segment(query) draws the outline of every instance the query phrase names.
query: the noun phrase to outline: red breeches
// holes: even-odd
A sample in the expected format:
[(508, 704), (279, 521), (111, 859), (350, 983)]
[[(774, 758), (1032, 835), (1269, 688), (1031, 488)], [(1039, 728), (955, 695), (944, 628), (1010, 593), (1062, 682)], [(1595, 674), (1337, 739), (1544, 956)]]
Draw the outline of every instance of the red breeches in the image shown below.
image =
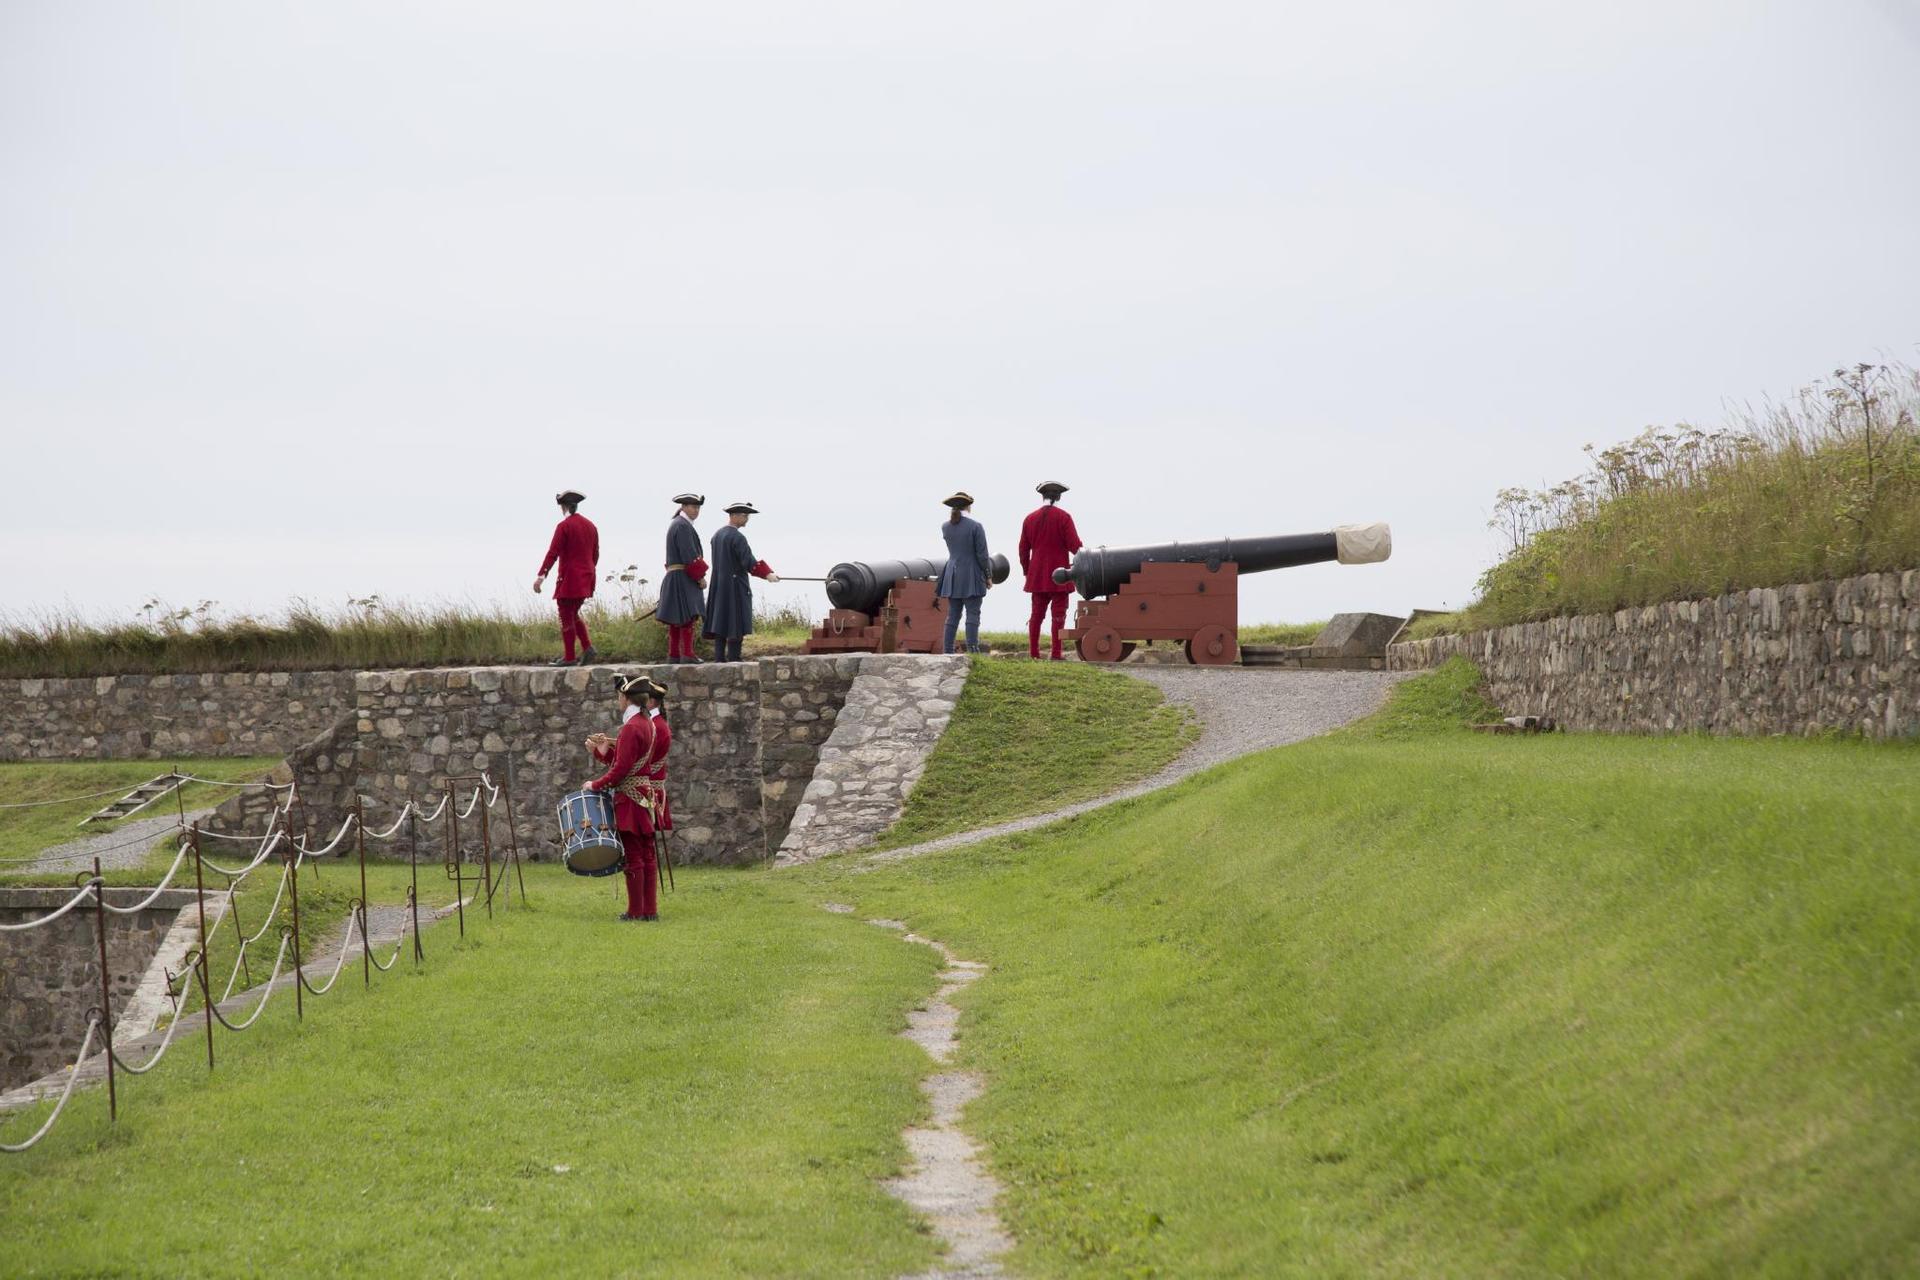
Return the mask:
[(585, 602), (584, 598), (556, 599), (562, 635), (565, 659), (572, 660), (575, 656), (577, 639), (579, 647), (583, 650), (591, 646), (587, 630), (580, 616), (581, 607)]
[(1032, 596), (1029, 624), (1030, 658), (1039, 658), (1039, 632), (1044, 615), (1051, 609), (1051, 656), (1056, 659), (1062, 657), (1062, 635), (1067, 605), (1071, 592), (1036, 592)]
[(694, 625), (690, 622), (685, 624), (669, 624), (669, 659), (696, 657), (694, 647)]
[(649, 916), (657, 914), (658, 906), (657, 900), (658, 878), (655, 838), (651, 835), (621, 831), (619, 835), (625, 854), (624, 874), (628, 901), (627, 914), (635, 916)]

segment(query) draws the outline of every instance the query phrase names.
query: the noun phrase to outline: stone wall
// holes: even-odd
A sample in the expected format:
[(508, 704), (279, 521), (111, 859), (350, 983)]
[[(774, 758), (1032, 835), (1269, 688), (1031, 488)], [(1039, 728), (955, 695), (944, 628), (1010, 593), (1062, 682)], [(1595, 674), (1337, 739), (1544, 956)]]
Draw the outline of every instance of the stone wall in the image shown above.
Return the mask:
[(1806, 734), (1835, 730), (1879, 739), (1920, 735), (1920, 570), (1736, 593), (1392, 645), (1387, 653), (1390, 670), (1430, 669), (1457, 655), (1473, 661), (1485, 675), (1490, 697), (1510, 713), (1551, 715), (1569, 729), (1643, 733), (1705, 731), (1720, 734)]
[[(274, 780), (297, 780), (302, 801), (294, 820), (312, 839), (327, 841), (360, 796), (369, 825), (385, 827), (409, 798), (432, 807), (451, 776), (483, 772), (510, 786), (521, 852), (534, 859), (559, 856), (553, 810), (560, 797), (603, 771), (583, 749), (588, 733), (618, 731), (613, 667), (566, 669), (495, 667), (360, 673), (349, 715), (293, 754)], [(618, 668), (621, 675), (647, 671), (669, 688), (666, 713), (674, 734), (668, 780), (676, 821), (672, 852), (679, 863), (742, 864), (763, 860), (777, 849), (855, 678), (872, 655), (773, 658), (742, 663)], [(274, 797), (256, 790), (236, 795), (208, 823), (213, 830), (263, 831)], [(443, 831), (437, 826), (423, 840), (421, 856), (440, 858)], [(384, 848), (404, 854), (403, 843)]]
[(895, 821), (944, 731), (969, 674), (970, 660), (964, 655), (933, 657), (891, 655), (866, 657), (778, 850), (781, 864), (799, 863), (868, 844)]
[(287, 672), (17, 679), (0, 680), (0, 760), (49, 760), (98, 758), (166, 760), (184, 756), (285, 755), (326, 730), (354, 701), (354, 672)]
[[(69, 1065), (80, 1047), (89, 1010), (99, 1006), (101, 997), (96, 915), (90, 903), (42, 927), (18, 932), (0, 932), (0, 1092)], [(116, 1016), (127, 1007), (179, 913), (196, 900), (191, 890), (166, 890), (150, 908), (131, 915), (106, 913), (110, 989)], [(0, 888), (0, 923), (16, 924), (48, 914), (73, 896), (71, 888)], [(107, 902), (124, 906), (144, 898), (145, 890), (107, 889)]]

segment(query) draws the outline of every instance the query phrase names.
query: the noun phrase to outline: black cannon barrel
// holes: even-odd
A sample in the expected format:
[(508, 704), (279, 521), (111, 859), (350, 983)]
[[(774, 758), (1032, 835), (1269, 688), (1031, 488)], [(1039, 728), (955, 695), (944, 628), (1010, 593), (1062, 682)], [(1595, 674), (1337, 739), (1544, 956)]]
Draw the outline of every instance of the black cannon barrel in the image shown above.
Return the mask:
[(1132, 547), (1088, 549), (1076, 554), (1070, 567), (1053, 572), (1055, 583), (1073, 583), (1083, 598), (1110, 596), (1147, 562), (1222, 564), (1231, 560), (1242, 574), (1327, 562), (1368, 563), (1387, 559), (1391, 549), (1390, 531), (1384, 523), (1358, 526), (1346, 526), (1320, 533), (1233, 538)]
[[(893, 585), (898, 579), (937, 580), (947, 563), (946, 557), (839, 563), (833, 566), (826, 578), (826, 590), (833, 607), (871, 614), (879, 610)], [(996, 584), (1005, 582), (1011, 572), (1006, 556), (997, 554), (990, 557), (991, 581)]]

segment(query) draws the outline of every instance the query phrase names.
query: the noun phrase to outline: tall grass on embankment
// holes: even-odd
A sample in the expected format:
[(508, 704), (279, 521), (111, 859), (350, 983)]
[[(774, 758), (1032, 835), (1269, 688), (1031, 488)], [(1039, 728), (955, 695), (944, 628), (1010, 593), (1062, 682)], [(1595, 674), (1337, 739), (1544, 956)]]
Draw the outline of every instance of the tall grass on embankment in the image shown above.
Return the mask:
[(1626, 443), (1590, 452), (1593, 465), (1585, 474), (1546, 490), (1506, 489), (1499, 494), (1492, 525), (1506, 536), (1510, 550), (1479, 582), (1480, 598), (1460, 614), (1413, 628), (1415, 638), (1450, 630), (1471, 630), (1554, 616), (1601, 612), (1670, 600), (1707, 597), (1737, 590), (1920, 567), (1920, 373), (1905, 366), (1861, 364), (1809, 385), (1785, 403), (1741, 411), (1725, 429), (1650, 429)]
[(1022, 1276), (1884, 1276), (1920, 1274), (1920, 781), (1920, 751), (1906, 744), (1572, 735), (1497, 737), (1466, 733), (1478, 673), (1459, 663), (1401, 686), (1385, 713), (1362, 729), (1246, 758), (1159, 793), (1045, 829), (853, 874), (829, 860), (796, 877), (795, 898), (855, 903), (858, 915), (895, 917), (992, 969), (961, 998), (964, 1061), (988, 1080), (966, 1117), (1008, 1189), (1000, 1207), (1019, 1243), (1012, 1265)]
[[(560, 654), (559, 627), (550, 601), (516, 607), (389, 603), (370, 598), (331, 612), (297, 600), (279, 617), (218, 616), (209, 605), (193, 610), (150, 609), (138, 620), (103, 625), (68, 613), (0, 622), (0, 676), (26, 677), (296, 670), (346, 670), (542, 662)], [(666, 628), (645, 614), (653, 601), (593, 601), (582, 612), (600, 658), (609, 662), (659, 662), (666, 656)], [(790, 603), (758, 615), (748, 653), (798, 648), (809, 622), (804, 607)]]

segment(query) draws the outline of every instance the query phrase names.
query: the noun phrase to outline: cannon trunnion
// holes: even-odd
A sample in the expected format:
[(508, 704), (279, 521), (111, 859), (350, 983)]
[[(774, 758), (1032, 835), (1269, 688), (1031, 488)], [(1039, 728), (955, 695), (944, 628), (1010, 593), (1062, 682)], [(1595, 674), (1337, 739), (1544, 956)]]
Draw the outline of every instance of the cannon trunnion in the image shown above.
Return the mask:
[(1240, 574), (1325, 562), (1370, 563), (1387, 559), (1391, 550), (1390, 532), (1385, 524), (1341, 527), (1329, 532), (1081, 551), (1068, 568), (1055, 571), (1056, 583), (1072, 582), (1083, 597), (1068, 635), (1083, 661), (1120, 662), (1141, 642), (1176, 641), (1183, 644), (1188, 661), (1200, 665), (1229, 665), (1238, 659), (1237, 581)]
[[(894, 653), (939, 653), (943, 645), (947, 603), (934, 595), (945, 557), (839, 563), (830, 570), (825, 583), (832, 609), (802, 647), (806, 654), (861, 652)], [(1011, 571), (1005, 555), (993, 555), (990, 560), (992, 583), (1004, 583)]]

